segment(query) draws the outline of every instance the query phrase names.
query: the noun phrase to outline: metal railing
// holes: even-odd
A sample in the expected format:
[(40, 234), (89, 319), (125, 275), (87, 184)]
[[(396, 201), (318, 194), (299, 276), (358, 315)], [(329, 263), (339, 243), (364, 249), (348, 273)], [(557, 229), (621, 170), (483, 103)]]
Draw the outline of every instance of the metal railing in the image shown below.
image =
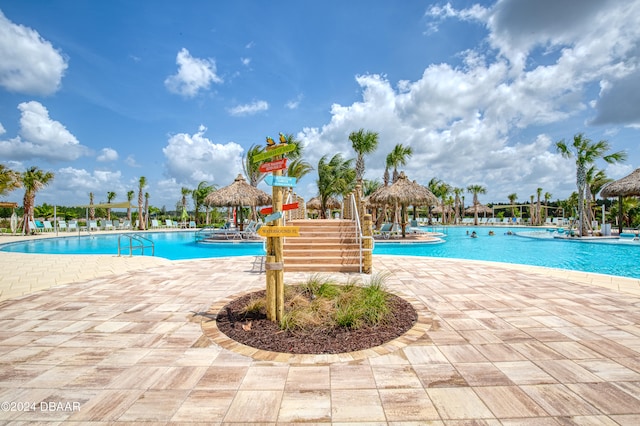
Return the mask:
[(129, 248), (129, 257), (133, 256), (134, 249), (140, 249), (140, 254), (144, 256), (144, 248), (151, 248), (152, 253), (151, 254), (153, 257), (155, 254), (155, 247), (153, 241), (149, 239), (138, 234), (132, 233), (128, 233), (124, 234), (118, 234), (118, 256), (121, 256), (122, 250), (122, 244), (123, 240), (128, 241), (128, 245), (124, 246)]
[(359, 216), (359, 211), (354, 194), (351, 194), (350, 197), (351, 215), (356, 225), (356, 241), (359, 247), (359, 272), (362, 273), (363, 255), (364, 250), (363, 245), (363, 239), (370, 239), (372, 243), (371, 249), (366, 250), (373, 252), (375, 245), (375, 241), (373, 236), (366, 236), (362, 234), (362, 229)]

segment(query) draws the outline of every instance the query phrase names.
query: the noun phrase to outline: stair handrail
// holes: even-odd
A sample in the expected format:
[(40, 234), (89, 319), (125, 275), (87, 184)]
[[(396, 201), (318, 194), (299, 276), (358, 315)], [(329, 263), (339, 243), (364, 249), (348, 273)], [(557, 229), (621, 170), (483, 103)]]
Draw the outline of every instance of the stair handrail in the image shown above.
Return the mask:
[(372, 245), (371, 249), (366, 250), (373, 252), (375, 245), (375, 241), (373, 236), (366, 236), (362, 234), (362, 229), (359, 216), (359, 211), (356, 200), (355, 195), (353, 192), (350, 196), (350, 201), (352, 213), (352, 218), (355, 222), (356, 226), (356, 241), (359, 247), (359, 272), (362, 273), (363, 255), (364, 248), (362, 243), (364, 239), (369, 239), (372, 241)]
[[(150, 247), (152, 251), (152, 256), (156, 255), (155, 254), (155, 246), (153, 241), (136, 233), (122, 233), (118, 235), (118, 246), (117, 248), (118, 252), (118, 256), (121, 256), (121, 241), (123, 237), (129, 240), (129, 257), (133, 256), (133, 249), (141, 249), (141, 255), (144, 255), (144, 251), (145, 247)], [(139, 244), (137, 245), (132, 244), (135, 240)], [(145, 245), (145, 243), (149, 243), (149, 245)]]

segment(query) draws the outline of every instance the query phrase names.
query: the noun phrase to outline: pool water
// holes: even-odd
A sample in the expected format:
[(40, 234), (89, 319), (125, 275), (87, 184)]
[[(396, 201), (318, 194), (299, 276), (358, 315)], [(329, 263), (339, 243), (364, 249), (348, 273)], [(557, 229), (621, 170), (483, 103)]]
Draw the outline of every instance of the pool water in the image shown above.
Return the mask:
[[(443, 244), (408, 243), (398, 240), (376, 241), (374, 254), (421, 256), (492, 261), (567, 269), (636, 278), (640, 278), (640, 242), (631, 240), (615, 243), (582, 242), (549, 238), (528, 238), (523, 236), (507, 235), (508, 231), (524, 235), (541, 229), (470, 227), (451, 227), (446, 230)], [(195, 232), (154, 232), (141, 234), (153, 241), (155, 248), (155, 256), (177, 260), (265, 254), (262, 242), (245, 242), (195, 243)], [(12, 243), (0, 246), (0, 251), (60, 254), (117, 254), (118, 235), (114, 234), (86, 235)], [(122, 240), (123, 255), (128, 255), (128, 243)], [(471, 238), (466, 233), (475, 229), (479, 238)], [(151, 250), (146, 248), (144, 254), (151, 255)], [(490, 228), (496, 233), (492, 236), (488, 235)], [(134, 254), (141, 254), (138, 249)]]

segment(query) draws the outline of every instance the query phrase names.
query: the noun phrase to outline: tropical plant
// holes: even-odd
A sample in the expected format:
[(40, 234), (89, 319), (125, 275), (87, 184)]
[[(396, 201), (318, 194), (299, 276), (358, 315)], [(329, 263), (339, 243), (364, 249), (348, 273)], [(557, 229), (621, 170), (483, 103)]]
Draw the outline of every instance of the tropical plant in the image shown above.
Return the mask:
[[(116, 197), (116, 193), (114, 192), (108, 192), (107, 195), (107, 204), (110, 204), (112, 200)], [(107, 214), (107, 220), (111, 220), (111, 208), (107, 208), (106, 210)]]
[(131, 221), (131, 201), (133, 200), (135, 193), (133, 190), (129, 190), (127, 193), (127, 200), (129, 204), (127, 210), (127, 220)]
[(187, 198), (188, 196), (193, 194), (193, 191), (189, 188), (185, 187), (181, 187), (181, 196), (180, 205), (183, 211), (187, 209)]
[(365, 129), (360, 129), (357, 131), (350, 132), (349, 139), (352, 143), (352, 147), (356, 153), (357, 156), (355, 165), (356, 179), (357, 183), (361, 183), (363, 179), (365, 171), (365, 165), (364, 156), (373, 152), (377, 149), (378, 143), (378, 133), (364, 130)]
[(456, 187), (452, 190), (455, 196), (454, 201), (454, 222), (456, 225), (460, 221), (463, 214), (462, 196), (464, 189)]
[(34, 217), (50, 218), (53, 217), (54, 213), (54, 207), (45, 203), (44, 203), (40, 206), (38, 206), (34, 207)]
[(317, 184), (319, 197), (321, 204), (321, 217), (326, 219), (326, 214), (327, 202), (330, 197), (339, 195), (343, 196), (351, 191), (354, 186), (355, 171), (352, 166), (354, 159), (344, 160), (341, 154), (337, 153), (330, 160), (326, 154), (319, 161), (317, 169), (318, 175)]
[(202, 223), (202, 220), (199, 220), (199, 213), (202, 206), (205, 205), (206, 210), (206, 215), (204, 223), (209, 224), (209, 212), (210, 206), (204, 204), (204, 201), (207, 196), (216, 189), (216, 185), (210, 185), (205, 181), (201, 181), (196, 189), (193, 190), (192, 194), (196, 219), (196, 222)]
[(89, 216), (90, 220), (94, 220), (95, 218), (95, 208), (93, 207), (94, 205), (94, 194), (95, 193), (91, 192), (89, 194)]
[(35, 204), (35, 197), (37, 192), (49, 184), (54, 178), (54, 172), (46, 172), (34, 166), (22, 173), (21, 178), (21, 184), (25, 191), (23, 199), (24, 212), (23, 221), (23, 230), (24, 234), (28, 234), (31, 232), (28, 221), (33, 220), (33, 211)]
[(143, 213), (144, 205), (143, 207), (144, 199), (144, 194), (143, 190), (146, 185), (146, 177), (142, 176), (139, 178), (138, 203), (138, 230), (145, 230), (145, 224), (143, 218), (144, 218)]
[(144, 225), (146, 230), (148, 224), (150, 211), (150, 207), (149, 202), (150, 194), (146, 191), (144, 195), (145, 200), (144, 209), (144, 216), (141, 221), (142, 223), (144, 220)]
[(478, 204), (479, 206), (478, 194), (486, 194), (486, 188), (480, 185), (470, 185), (466, 188), (468, 192), (473, 194), (474, 217), (474, 225), (478, 226)]
[(542, 221), (541, 198), (543, 189), (539, 187), (538, 187), (536, 191), (537, 196), (536, 207), (536, 224), (538, 225), (542, 225)]
[(610, 164), (626, 160), (627, 156), (625, 152), (621, 151), (610, 154), (606, 154), (610, 149), (609, 141), (601, 140), (595, 143), (586, 137), (581, 133), (574, 135), (572, 144), (568, 145), (564, 139), (560, 141), (556, 142), (556, 150), (565, 158), (575, 158), (576, 168), (576, 180), (578, 199), (578, 216), (581, 236), (586, 235), (588, 231), (585, 216), (585, 198), (587, 187), (587, 171), (590, 166), (594, 164), (597, 160), (601, 159)]
[(21, 181), (21, 177), (20, 173), (12, 170), (1, 164), (0, 165), (0, 196), (3, 196), (16, 189), (20, 188), (22, 184)]
[(263, 152), (265, 148), (261, 145), (252, 145), (246, 152), (242, 162), (243, 170), (249, 184), (255, 187), (263, 180), (266, 175), (265, 173), (260, 172), (259, 168), (260, 166), (260, 162), (254, 162), (253, 159), (254, 156)]
[(372, 180), (364, 179), (363, 182), (362, 186), (363, 196), (366, 196), (365, 197), (370, 195), (382, 186), (382, 183), (378, 180)]
[(515, 204), (515, 203), (518, 197), (516, 192), (511, 194), (510, 193), (507, 197), (509, 200), (511, 207), (512, 213), (511, 217), (516, 217)]
[[(386, 171), (388, 177), (388, 173), (388, 168), (393, 167), (392, 182), (396, 182), (399, 176), (398, 167), (406, 165), (408, 160), (412, 156), (413, 152), (412, 147), (406, 147), (401, 144), (396, 144), (390, 154), (388, 154), (386, 161), (387, 167)], [(388, 178), (386, 180), (388, 183)]]

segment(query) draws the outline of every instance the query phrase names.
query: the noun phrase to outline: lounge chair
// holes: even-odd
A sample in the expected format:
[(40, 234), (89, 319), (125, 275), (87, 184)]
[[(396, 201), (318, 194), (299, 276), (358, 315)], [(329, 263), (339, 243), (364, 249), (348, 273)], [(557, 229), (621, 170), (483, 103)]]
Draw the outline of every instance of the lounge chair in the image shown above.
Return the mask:
[(171, 228), (175, 227), (173, 225), (173, 221), (170, 219), (166, 219), (165, 222), (167, 228)]
[(374, 233), (374, 237), (379, 236), (385, 239), (388, 239), (392, 237), (397, 237), (399, 236), (398, 229), (398, 225), (394, 223), (395, 224), (388, 223), (384, 223), (381, 227), (379, 231), (376, 232), (378, 233)]
[(423, 235), (428, 233), (419, 227), (418, 222), (417, 220), (411, 220), (410, 224), (411, 225), (406, 227), (405, 232), (418, 235)]
[(194, 221), (190, 221), (189, 224), (189, 228), (197, 228), (196, 222)]
[(77, 231), (78, 229), (77, 225), (77, 221), (69, 221), (68, 226), (68, 230), (71, 231)]
[(67, 224), (65, 220), (59, 220), (57, 225), (57, 229), (60, 231), (67, 231)]
[(158, 222), (158, 220), (154, 219), (152, 219), (151, 224), (151, 228), (154, 229), (160, 228), (160, 226)]
[(50, 221), (46, 220), (44, 221), (43, 222), (43, 231), (46, 232), (53, 232), (54, 230), (52, 225)]
[(257, 236), (258, 222), (254, 221), (252, 221), (244, 227), (243, 231), (239, 231), (242, 237), (243, 238), (247, 239), (256, 238)]
[(101, 221), (100, 224), (103, 230), (107, 231), (108, 230), (113, 230), (114, 228), (112, 221), (108, 220), (104, 221)]

